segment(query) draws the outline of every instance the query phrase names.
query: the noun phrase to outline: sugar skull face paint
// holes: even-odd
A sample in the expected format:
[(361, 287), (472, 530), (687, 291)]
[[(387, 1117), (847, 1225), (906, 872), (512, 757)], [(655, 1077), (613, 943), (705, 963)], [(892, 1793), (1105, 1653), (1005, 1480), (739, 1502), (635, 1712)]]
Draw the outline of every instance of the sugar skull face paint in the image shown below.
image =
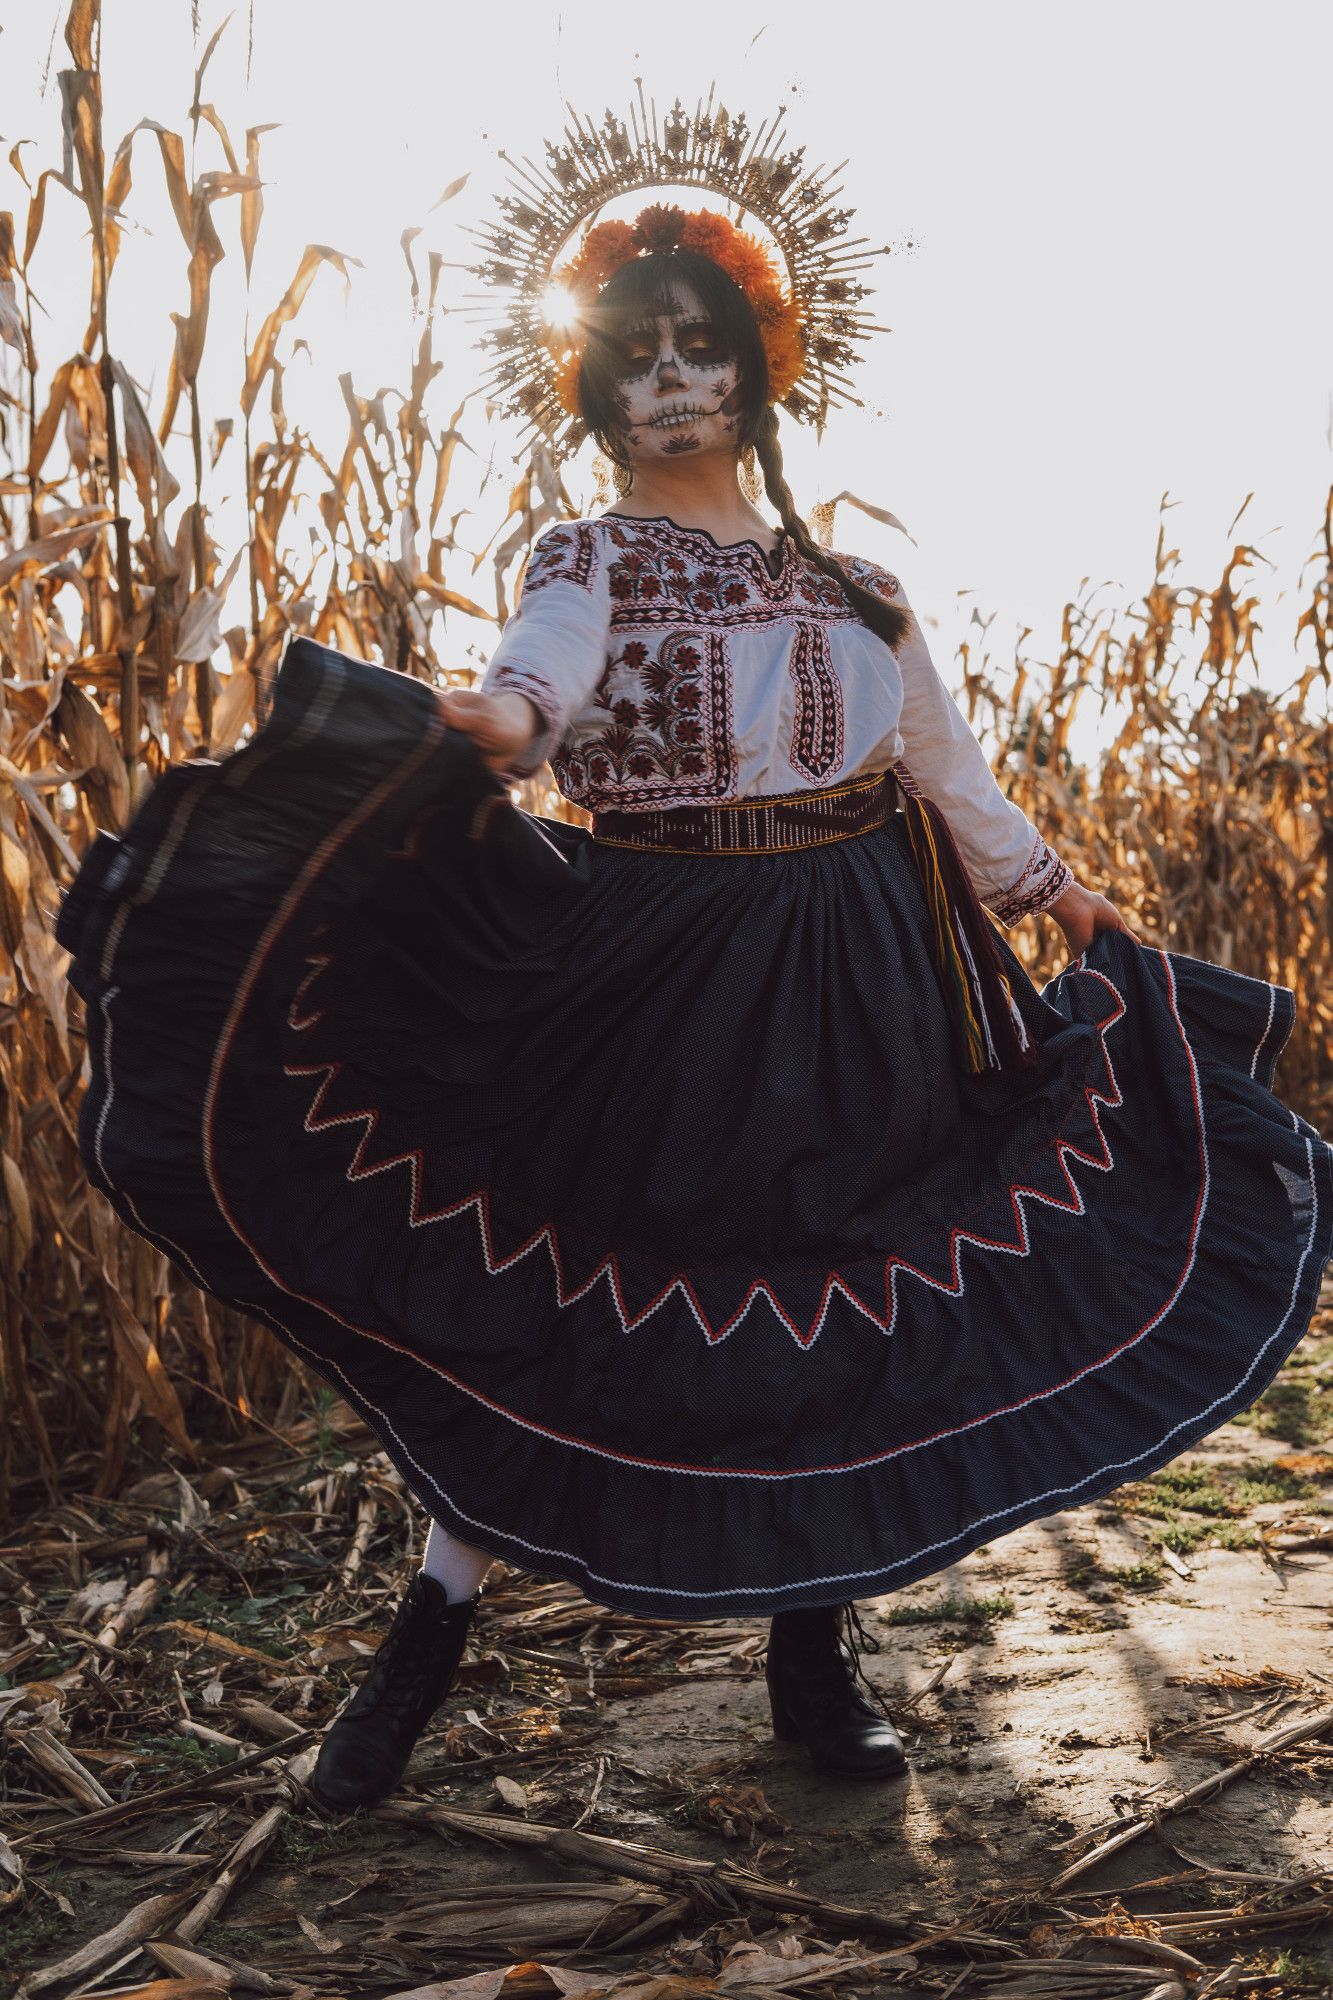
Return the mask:
[(615, 344), (617, 395), (627, 434), (627, 452), (632, 463), (644, 464), (709, 451), (736, 452), (741, 398), (736, 360), (721, 344), (696, 295), (682, 284), (672, 302), (673, 310), (649, 319), (620, 335)]

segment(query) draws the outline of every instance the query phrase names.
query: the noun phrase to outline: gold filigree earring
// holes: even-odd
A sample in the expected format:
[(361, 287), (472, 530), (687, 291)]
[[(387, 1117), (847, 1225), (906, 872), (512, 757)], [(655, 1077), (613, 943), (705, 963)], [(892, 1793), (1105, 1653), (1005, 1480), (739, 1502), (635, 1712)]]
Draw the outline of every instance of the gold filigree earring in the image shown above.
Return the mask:
[(597, 506), (604, 508), (609, 505), (612, 493), (612, 462), (603, 452), (598, 451), (593, 459), (592, 470)]
[(762, 478), (758, 468), (754, 444), (749, 444), (740, 452), (738, 477), (742, 493), (751, 504), (757, 504), (763, 496), (764, 488)]
[(632, 487), (633, 481), (633, 473), (629, 466), (618, 464), (612, 464), (612, 479), (616, 494), (620, 497), (624, 497), (628, 495)]

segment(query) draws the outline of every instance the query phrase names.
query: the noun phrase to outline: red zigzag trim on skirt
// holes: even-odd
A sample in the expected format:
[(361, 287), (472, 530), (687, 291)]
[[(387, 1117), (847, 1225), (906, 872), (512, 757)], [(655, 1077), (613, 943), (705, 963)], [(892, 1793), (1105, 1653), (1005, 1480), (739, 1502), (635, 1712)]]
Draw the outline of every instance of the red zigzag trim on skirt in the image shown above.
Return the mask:
[[(1115, 1011), (1097, 1024), (1110, 1090), (1083, 1087), (1101, 1152), (1088, 1152), (1072, 1141), (1053, 1138), (1049, 1143), (1070, 1196), (1067, 1200), (1030, 1182), (1011, 1183), (1007, 1190), (1016, 1232), (1012, 1240), (984, 1235), (954, 1223), (949, 1232), (950, 1279), (943, 1281), (904, 1257), (891, 1253), (884, 1259), (885, 1312), (873, 1312), (836, 1269), (828, 1273), (815, 1317), (803, 1332), (767, 1280), (756, 1280), (735, 1312), (723, 1324), (713, 1325), (686, 1273), (678, 1273), (636, 1314), (627, 1307), (617, 1253), (610, 1251), (582, 1283), (572, 1284), (561, 1251), (556, 1223), (547, 1220), (506, 1256), (498, 1252), (491, 1219), (491, 1190), (481, 1187), (432, 1211), (422, 1207), (422, 1180), (425, 1152), (421, 1145), (376, 1161), (366, 1157), (381, 1114), (374, 1107), (323, 1116), (322, 1101), (345, 1065), (337, 1061), (308, 1065), (283, 1065), (288, 1077), (322, 1077), (304, 1121), (304, 1130), (315, 1132), (360, 1122), (365, 1126), (345, 1175), (349, 1182), (370, 1178), (400, 1164), (409, 1167), (408, 1226), (417, 1228), (475, 1210), (487, 1274), (497, 1277), (544, 1244), (552, 1262), (558, 1308), (571, 1306), (605, 1276), (623, 1331), (635, 1331), (678, 1290), (711, 1346), (728, 1337), (758, 1299), (765, 1298), (799, 1346), (808, 1350), (819, 1336), (833, 1296), (838, 1293), (882, 1331), (892, 1335), (897, 1313), (897, 1277), (900, 1270), (948, 1296), (961, 1297), (966, 1286), (959, 1252), (964, 1241), (985, 1250), (1026, 1257), (1032, 1251), (1024, 1198), (1077, 1216), (1087, 1213), (1086, 1202), (1067, 1165), (1068, 1155), (1101, 1172), (1113, 1171), (1114, 1159), (1099, 1117), (1099, 1103), (1117, 1109), (1124, 1101), (1106, 1043), (1106, 1032), (1127, 1012), (1123, 998), (1106, 975), (1080, 964), (1076, 969), (1106, 986), (1116, 1001)], [(1201, 1182), (1183, 1280), (1192, 1264), (1208, 1181), (1208, 1168), (1201, 1105), (1191, 1051), (1176, 1013), (1190, 1067), (1200, 1142)], [(289, 1012), (289, 1025), (298, 1032), (315, 1025), (323, 1011), (299, 1015), (303, 994), (331, 961), (320, 956), (298, 990)], [(1165, 961), (1174, 1014), (1174, 981), (1164, 955)]]

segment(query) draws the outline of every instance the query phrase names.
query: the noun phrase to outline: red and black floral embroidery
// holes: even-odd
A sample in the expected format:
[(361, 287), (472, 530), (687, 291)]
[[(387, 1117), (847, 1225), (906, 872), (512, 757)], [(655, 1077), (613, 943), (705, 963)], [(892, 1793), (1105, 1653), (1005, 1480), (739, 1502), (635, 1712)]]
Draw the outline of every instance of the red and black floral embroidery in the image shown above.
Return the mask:
[(794, 770), (819, 784), (838, 771), (843, 761), (844, 715), (841, 684), (833, 665), (827, 633), (823, 626), (803, 620), (797, 625), (789, 660), (789, 674), (795, 686), (796, 704), (789, 758)]
[(864, 558), (840, 553), (836, 558), (849, 572), (855, 581), (885, 600), (891, 600), (898, 595), (900, 588), (899, 580), (895, 576)]
[(1076, 881), (1067, 863), (1052, 850), (1042, 836), (1037, 833), (1023, 872), (1015, 882), (999, 896), (988, 899), (988, 906), (998, 921), (1007, 926), (1015, 924), (1022, 916), (1046, 910)]
[(557, 580), (569, 581), (590, 589), (597, 562), (596, 531), (591, 523), (574, 523), (549, 530), (534, 545), (523, 574), (522, 593), (527, 594)]
[[(844, 773), (849, 747), (860, 748), (865, 722), (854, 691), (842, 681), (831, 627), (860, 622), (838, 582), (801, 556), (790, 536), (784, 537), (776, 575), (757, 542), (720, 545), (708, 533), (662, 520), (607, 516), (550, 528), (533, 548), (523, 593), (563, 580), (606, 595), (606, 654), (600, 679), (570, 714), (560, 706), (558, 666), (549, 678), (525, 664), (499, 665), (488, 680), (529, 695), (548, 725), (530, 755), (547, 754), (564, 796), (594, 812), (737, 798), (746, 756), (753, 756), (752, 685), (734, 686), (739, 660), (749, 672), (745, 634), (771, 633), (784, 650), (792, 696), (790, 724), (765, 753), (783, 785), (825, 786)], [(1050, 905), (1074, 879), (1065, 864), (1037, 837), (1020, 878), (988, 904), (1006, 926)], [(900, 598), (898, 577), (863, 557), (836, 550), (835, 561), (884, 602)], [(900, 764), (898, 774), (907, 791), (914, 783)], [(776, 702), (780, 686), (767, 682), (769, 697)], [(736, 741), (737, 719), (747, 749)]]
[(731, 704), (732, 677), (724, 631), (678, 630), (664, 635), (655, 645), (633, 638), (614, 650), (594, 699), (607, 720), (591, 734), (581, 727), (575, 743), (567, 737), (551, 760), (558, 785), (566, 795), (595, 806), (632, 794), (637, 800), (669, 795), (675, 802), (730, 797), (735, 789)]

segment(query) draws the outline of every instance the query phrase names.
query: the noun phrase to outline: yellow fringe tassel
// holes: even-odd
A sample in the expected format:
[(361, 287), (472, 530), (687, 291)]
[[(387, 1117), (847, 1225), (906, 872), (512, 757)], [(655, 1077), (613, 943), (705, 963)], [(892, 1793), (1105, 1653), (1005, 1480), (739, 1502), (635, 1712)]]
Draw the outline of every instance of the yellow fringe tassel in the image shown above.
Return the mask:
[[(975, 1072), (998, 1066), (999, 1059), (991, 1037), (979, 991), (978, 974), (964, 936), (954, 918), (938, 852), (934, 828), (921, 800), (909, 794), (904, 803), (906, 827), (932, 919), (936, 961), (960, 1040), (962, 1058), (968, 1070)], [(1009, 983), (1001, 975), (1007, 997), (1013, 1002)]]

